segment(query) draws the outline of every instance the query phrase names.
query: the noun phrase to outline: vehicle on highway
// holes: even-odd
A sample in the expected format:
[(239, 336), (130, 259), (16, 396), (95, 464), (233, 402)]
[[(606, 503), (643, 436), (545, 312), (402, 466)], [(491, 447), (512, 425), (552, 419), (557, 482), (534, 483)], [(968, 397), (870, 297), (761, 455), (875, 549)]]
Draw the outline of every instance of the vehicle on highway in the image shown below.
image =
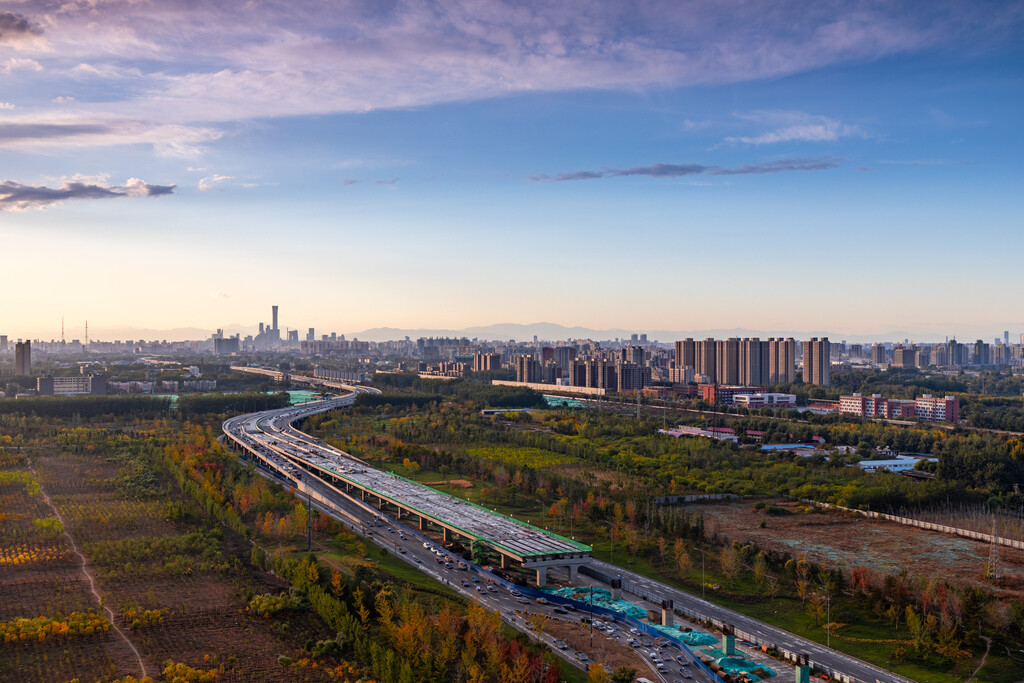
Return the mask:
[(399, 551), (399, 553), (404, 554), (407, 552), (405, 548), (401, 548), (400, 546)]
[(543, 597), (539, 597), (535, 599), (538, 604), (546, 605), (550, 604), (550, 601)]
[(565, 609), (559, 606), (554, 608), (554, 613), (562, 615), (567, 615), (568, 611)]

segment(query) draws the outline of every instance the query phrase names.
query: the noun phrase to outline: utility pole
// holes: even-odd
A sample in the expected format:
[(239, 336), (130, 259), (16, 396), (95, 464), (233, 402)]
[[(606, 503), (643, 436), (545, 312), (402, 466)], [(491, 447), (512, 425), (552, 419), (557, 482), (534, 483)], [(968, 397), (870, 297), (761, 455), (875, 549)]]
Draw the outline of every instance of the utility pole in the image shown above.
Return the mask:
[(695, 548), (700, 552), (702, 556), (702, 599), (706, 598), (705, 597), (705, 589), (706, 585), (705, 574), (705, 551), (699, 548)]
[(590, 629), (590, 644), (591, 652), (593, 649), (593, 619), (594, 621), (593, 612), (593, 587), (591, 584), (590, 589), (590, 621), (589, 625)]

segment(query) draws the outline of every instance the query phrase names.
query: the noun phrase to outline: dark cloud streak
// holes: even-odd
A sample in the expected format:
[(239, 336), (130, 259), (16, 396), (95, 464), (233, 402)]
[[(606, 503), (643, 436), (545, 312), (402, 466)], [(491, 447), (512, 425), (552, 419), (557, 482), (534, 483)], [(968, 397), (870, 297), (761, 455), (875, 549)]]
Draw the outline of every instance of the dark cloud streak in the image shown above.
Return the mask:
[(165, 196), (173, 193), (176, 185), (154, 185), (133, 177), (123, 186), (110, 186), (94, 182), (85, 182), (77, 180), (65, 180), (59, 188), (27, 185), (9, 180), (0, 181), (0, 211), (6, 210), (21, 211), (32, 209), (40, 209), (53, 204), (74, 199), (105, 199), (142, 196), (151, 197)]
[(11, 12), (5, 11), (0, 11), (0, 43), (11, 42), (15, 42), (25, 38), (36, 38), (43, 35), (42, 29), (33, 23), (25, 16)]
[(44, 140), (58, 138), (65, 138), (80, 135), (86, 135), (101, 134), (110, 132), (114, 129), (108, 125), (90, 124), (53, 124), (11, 123), (9, 124), (0, 124), (0, 142), (9, 141)]
[(745, 165), (735, 168), (727, 168), (697, 164), (675, 164), (657, 163), (647, 166), (597, 171), (583, 170), (563, 173), (553, 176), (538, 174), (529, 176), (530, 180), (536, 182), (557, 182), (581, 180), (589, 180), (610, 177), (639, 176), (658, 178), (673, 178), (697, 175), (708, 175), (719, 176), (767, 174), (797, 171), (816, 171), (833, 169), (841, 165), (841, 159), (829, 157), (822, 157), (811, 159), (788, 159)]

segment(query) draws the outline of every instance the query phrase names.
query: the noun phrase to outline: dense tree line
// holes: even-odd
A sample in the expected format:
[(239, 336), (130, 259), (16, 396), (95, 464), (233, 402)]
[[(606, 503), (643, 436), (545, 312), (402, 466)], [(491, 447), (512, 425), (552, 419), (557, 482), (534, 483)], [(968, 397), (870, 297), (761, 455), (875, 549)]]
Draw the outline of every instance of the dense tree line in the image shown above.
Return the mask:
[(140, 417), (151, 417), (169, 414), (171, 407), (171, 401), (168, 397), (136, 395), (126, 396), (43, 396), (12, 400), (0, 400), (0, 414), (18, 414), (52, 418), (69, 418), (77, 416), (81, 418), (92, 418), (105, 415), (130, 415)]
[(289, 405), (289, 396), (285, 391), (272, 394), (267, 393), (249, 392), (250, 393), (227, 394), (223, 393), (184, 395), (178, 398), (178, 410), (183, 417), (188, 418), (201, 414), (218, 414), (232, 412), (239, 412), (243, 413), (282, 408)]

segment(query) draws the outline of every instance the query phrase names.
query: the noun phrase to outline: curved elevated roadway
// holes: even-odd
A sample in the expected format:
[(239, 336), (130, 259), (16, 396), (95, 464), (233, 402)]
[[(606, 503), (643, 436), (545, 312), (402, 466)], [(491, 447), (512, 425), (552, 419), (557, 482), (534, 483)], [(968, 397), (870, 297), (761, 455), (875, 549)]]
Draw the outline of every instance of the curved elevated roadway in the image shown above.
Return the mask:
[(440, 528), (445, 541), (459, 537), (470, 544), (482, 544), (499, 554), (503, 568), (511, 561), (536, 572), (538, 586), (545, 586), (548, 567), (566, 567), (574, 583), (579, 566), (590, 560), (590, 547), (404, 478), (369, 466), (363, 461), (294, 429), (293, 423), (319, 413), (352, 405), (358, 393), (377, 390), (349, 385), (350, 393), (332, 400), (307, 403), (280, 409), (259, 412), (228, 419), (223, 426), (224, 432), (236, 446), (243, 448), (294, 481), (311, 474), (339, 493), (375, 502), (379, 509), (395, 508), (400, 519), (403, 515), (418, 517), (420, 526), (433, 525)]
[(482, 542), (500, 554), (503, 566), (510, 559), (537, 571), (538, 584), (544, 585), (547, 567), (567, 567), (571, 583), (575, 583), (578, 567), (588, 565), (586, 573), (596, 577), (620, 577), (624, 591), (658, 604), (668, 599), (682, 612), (730, 625), (745, 636), (790, 652), (806, 655), (815, 666), (830, 672), (835, 680), (863, 683), (913, 683), (908, 679), (776, 627), (764, 623), (630, 571), (591, 558), (589, 547), (474, 505), (390, 473), (383, 472), (294, 428), (292, 424), (313, 415), (353, 405), (358, 393), (378, 391), (369, 387), (342, 385), (349, 393), (336, 398), (229, 418), (222, 427), (232, 446), (244, 449), (269, 468), (294, 481), (314, 486), (319, 491), (376, 504), (379, 510), (397, 511), (397, 517), (419, 517), (420, 528), (429, 523), (440, 528), (446, 540), (456, 535), (471, 542)]

